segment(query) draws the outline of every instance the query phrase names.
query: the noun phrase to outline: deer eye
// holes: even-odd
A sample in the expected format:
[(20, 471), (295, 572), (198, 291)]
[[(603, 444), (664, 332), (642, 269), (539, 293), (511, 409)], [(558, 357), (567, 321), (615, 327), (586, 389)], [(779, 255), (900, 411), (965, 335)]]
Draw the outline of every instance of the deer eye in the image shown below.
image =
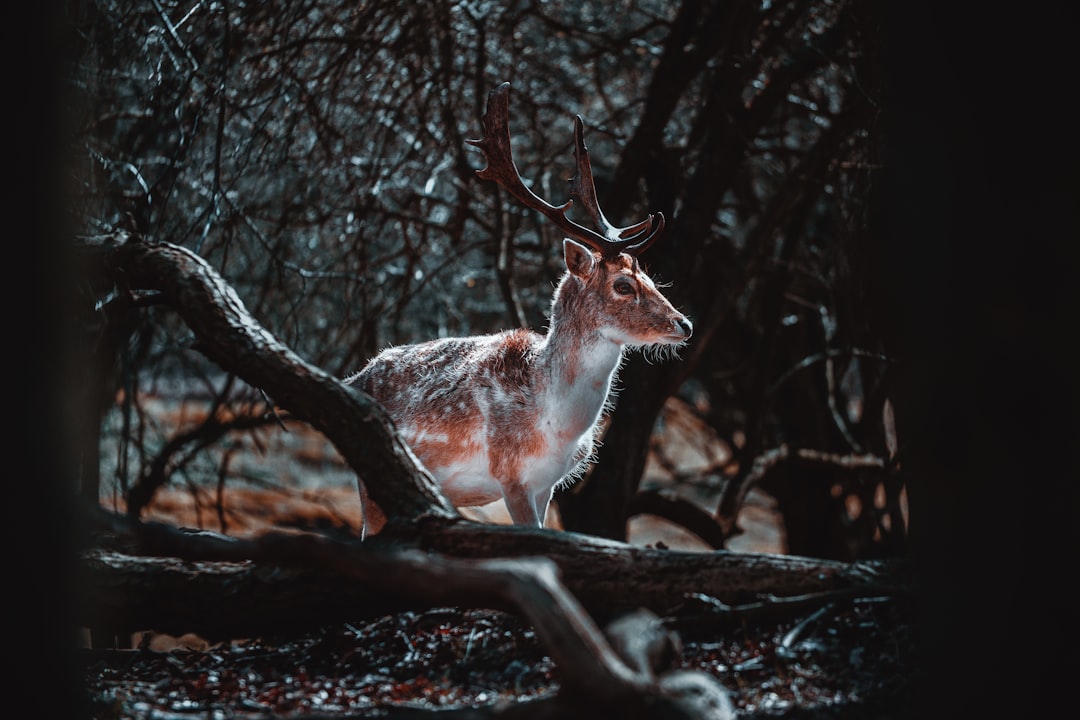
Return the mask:
[(613, 287), (616, 293), (624, 296), (633, 295), (635, 291), (633, 284), (628, 280), (624, 278), (620, 278), (615, 280)]

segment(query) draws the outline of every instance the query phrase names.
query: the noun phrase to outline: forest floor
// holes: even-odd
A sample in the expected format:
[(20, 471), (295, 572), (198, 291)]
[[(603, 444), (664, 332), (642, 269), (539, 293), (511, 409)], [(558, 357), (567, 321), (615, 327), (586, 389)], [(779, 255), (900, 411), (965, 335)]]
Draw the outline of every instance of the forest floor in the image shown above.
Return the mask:
[[(205, 718), (375, 718), (392, 711), (487, 708), (550, 697), (560, 688), (559, 672), (529, 627), (512, 615), (494, 611), (436, 608), (325, 628), (301, 637), (265, 637), (212, 644), (194, 636), (173, 637), (149, 632), (131, 637), (133, 649), (90, 648), (89, 635), (82, 651), (86, 688), (95, 720)], [(737, 620), (702, 609), (664, 621), (683, 638), (679, 668), (705, 671), (728, 690), (738, 718), (801, 717), (891, 718), (907, 703), (916, 666), (910, 607), (904, 597), (885, 596), (838, 599), (793, 615), (748, 614)], [(194, 481), (159, 493), (147, 518), (241, 536), (251, 536), (269, 528), (296, 528), (357, 537), (362, 519), (354, 478), (329, 444), (315, 433), (269, 429), (231, 450), (230, 473), (242, 481), (219, 487)], [(673, 403), (664, 413), (643, 485), (666, 487), (707, 507), (714, 497), (719, 473), (730, 472), (730, 451), (686, 408)], [(732, 551), (784, 553), (784, 537), (771, 498), (755, 491), (739, 519), (743, 532), (728, 546)], [(710, 550), (697, 537), (659, 518), (643, 515), (631, 521), (629, 541), (641, 545), (663, 544), (673, 549)], [(501, 506), (465, 510), (470, 517), (490, 522), (508, 522)], [(190, 422), (192, 408), (172, 408), (159, 419), (166, 424)], [(105, 506), (118, 506), (114, 494), (106, 493)]]

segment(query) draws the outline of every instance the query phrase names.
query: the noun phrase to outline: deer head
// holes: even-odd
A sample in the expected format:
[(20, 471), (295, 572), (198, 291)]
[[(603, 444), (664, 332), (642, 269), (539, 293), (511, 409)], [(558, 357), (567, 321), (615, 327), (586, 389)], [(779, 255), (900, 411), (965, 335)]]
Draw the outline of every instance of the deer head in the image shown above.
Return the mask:
[[(478, 177), (496, 182), (524, 205), (540, 212), (554, 222), (566, 235), (564, 254), (569, 274), (582, 282), (582, 302), (596, 309), (595, 317), (609, 320), (595, 329), (619, 344), (633, 345), (678, 344), (689, 338), (692, 330), (690, 321), (673, 308), (640, 267), (637, 259), (659, 236), (666, 225), (662, 213), (650, 214), (643, 221), (624, 227), (615, 226), (605, 216), (598, 203), (588, 150), (584, 142), (583, 120), (577, 115), (574, 123), (576, 172), (569, 182), (571, 198), (561, 205), (552, 205), (532, 192), (524, 183), (512, 158), (508, 120), (510, 83), (503, 83), (489, 93), (487, 107), (482, 119), (484, 135), (480, 140), (466, 140), (483, 151), (487, 165), (477, 172)], [(598, 228), (599, 232), (581, 225), (566, 216), (577, 199)], [(589, 314), (578, 312), (579, 323)], [(557, 295), (571, 290), (561, 286)]]

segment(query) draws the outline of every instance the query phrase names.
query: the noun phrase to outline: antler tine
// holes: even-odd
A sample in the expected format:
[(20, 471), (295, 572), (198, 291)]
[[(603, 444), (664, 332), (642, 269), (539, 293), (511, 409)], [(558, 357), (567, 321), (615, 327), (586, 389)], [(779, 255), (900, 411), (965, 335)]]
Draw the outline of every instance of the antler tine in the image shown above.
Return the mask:
[(588, 150), (584, 142), (582, 118), (578, 114), (575, 118), (575, 148), (576, 172), (569, 182), (571, 194), (579, 199), (597, 226), (601, 228), (606, 241), (603, 251), (612, 254), (623, 252), (633, 255), (640, 254), (657, 238), (664, 225), (663, 215), (658, 212), (659, 219), (654, 228), (654, 215), (650, 214), (644, 221), (625, 227), (618, 227), (609, 222), (599, 206)]
[(632, 230), (638, 227), (645, 226), (643, 232), (648, 232), (645, 237), (635, 242), (628, 240), (622, 251), (634, 256), (638, 256), (644, 252), (659, 236), (665, 226), (665, 220), (663, 214), (658, 211), (655, 216), (656, 222), (654, 227), (649, 230), (648, 226), (652, 225), (654, 217), (651, 213), (648, 218), (637, 225), (630, 228)]
[(508, 99), (510, 83), (504, 82), (489, 93), (486, 111), (482, 117), (484, 135), (480, 140), (469, 139), (465, 141), (483, 151), (488, 166), (475, 172), (479, 178), (496, 182), (526, 206), (539, 211), (553, 221), (570, 236), (606, 253), (606, 238), (594, 231), (580, 225), (566, 217), (566, 211), (574, 204), (572, 199), (560, 206), (552, 205), (532, 192), (524, 183), (512, 157), (508, 119)]

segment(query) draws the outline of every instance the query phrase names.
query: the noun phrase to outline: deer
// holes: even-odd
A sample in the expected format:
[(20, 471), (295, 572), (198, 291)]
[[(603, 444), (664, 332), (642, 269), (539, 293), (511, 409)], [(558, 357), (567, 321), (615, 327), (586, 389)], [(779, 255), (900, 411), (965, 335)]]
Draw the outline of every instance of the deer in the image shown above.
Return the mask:
[[(538, 211), (564, 233), (563, 256), (566, 268), (552, 295), (546, 334), (522, 327), (484, 335), (438, 339), (384, 349), (344, 382), (362, 390), (382, 405), (402, 438), (455, 507), (473, 507), (504, 500), (512, 524), (543, 528), (555, 491), (569, 487), (583, 475), (594, 459), (603, 417), (611, 410), (617, 374), (628, 350), (665, 352), (688, 342), (693, 323), (672, 305), (642, 268), (637, 257), (657, 239), (666, 224), (660, 211), (624, 228), (611, 224), (600, 209), (580, 114), (574, 118), (576, 172), (569, 181), (570, 200), (555, 207), (528, 189), (512, 158), (508, 117), (509, 82), (490, 90), (482, 119), (483, 137), (465, 141), (481, 150), (487, 166), (475, 172), (480, 179), (497, 183), (527, 208)], [(577, 199), (599, 230), (587, 228), (566, 216)]]

